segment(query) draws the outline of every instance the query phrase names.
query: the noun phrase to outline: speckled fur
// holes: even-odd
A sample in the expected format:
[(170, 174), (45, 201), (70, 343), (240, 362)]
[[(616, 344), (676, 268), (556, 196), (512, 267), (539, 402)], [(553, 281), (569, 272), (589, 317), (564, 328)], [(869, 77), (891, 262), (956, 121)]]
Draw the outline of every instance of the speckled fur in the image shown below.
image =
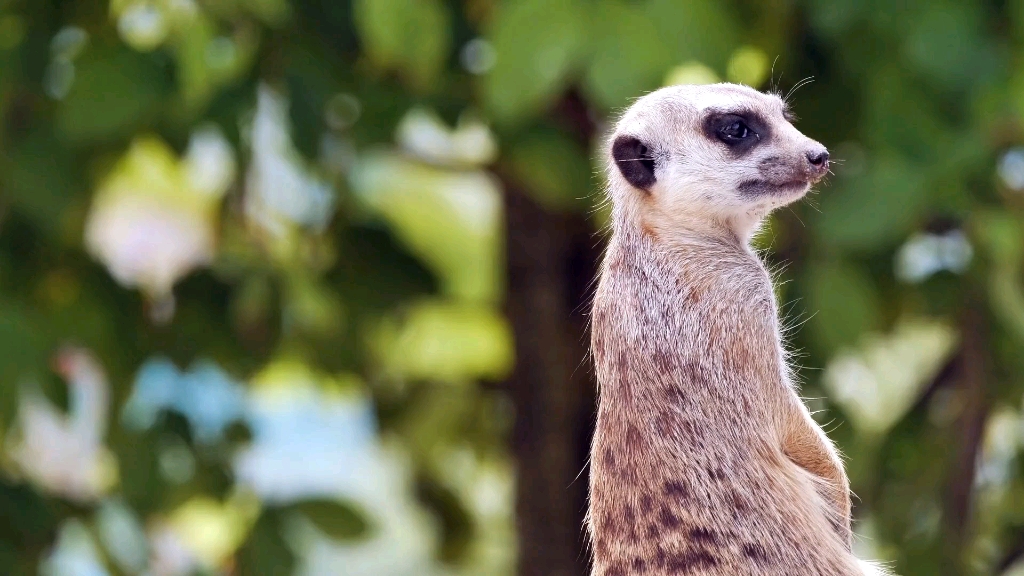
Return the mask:
[[(646, 141), (657, 164), (657, 183), (648, 190), (635, 189), (624, 179), (609, 155), (609, 193), (613, 206), (613, 228), (593, 306), (592, 347), (601, 393), (591, 460), (589, 525), (594, 553), (594, 576), (861, 575), (876, 570), (858, 561), (851, 552), (849, 483), (836, 450), (796, 394), (789, 376), (770, 276), (748, 242), (768, 211), (800, 199), (808, 187), (785, 195), (746, 197), (736, 191), (737, 183), (766, 172), (766, 163), (782, 176), (799, 169), (808, 145), (816, 145), (783, 118), (783, 101), (743, 86), (725, 85), (668, 87), (641, 98), (624, 114), (611, 138), (624, 133)], [(700, 121), (708, 109), (750, 108), (771, 121), (772, 137), (748, 157), (737, 159), (699, 130)]]

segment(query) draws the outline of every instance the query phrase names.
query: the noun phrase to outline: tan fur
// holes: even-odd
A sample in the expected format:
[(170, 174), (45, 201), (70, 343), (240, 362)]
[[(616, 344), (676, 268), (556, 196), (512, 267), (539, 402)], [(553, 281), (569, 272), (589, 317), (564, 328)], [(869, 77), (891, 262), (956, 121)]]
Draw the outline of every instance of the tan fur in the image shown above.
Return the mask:
[[(799, 199), (817, 177), (808, 177), (808, 186), (785, 195), (746, 197), (736, 192), (737, 183), (753, 177), (784, 177), (801, 171), (808, 146), (816, 145), (783, 118), (783, 101), (743, 86), (722, 85), (668, 87), (641, 98), (624, 114), (611, 138), (624, 133), (650, 143), (657, 162), (657, 181), (648, 191), (635, 188), (626, 181), (609, 155), (609, 192), (613, 205), (613, 229), (593, 307), (592, 345), (600, 391), (597, 426), (592, 448), (589, 523), (593, 544), (595, 576), (660, 575), (860, 575), (865, 570), (851, 553), (849, 482), (836, 451), (794, 391), (788, 373), (770, 276), (747, 242), (768, 211)], [(711, 108), (752, 110), (770, 120), (772, 138), (739, 160), (701, 131), (701, 120)]]

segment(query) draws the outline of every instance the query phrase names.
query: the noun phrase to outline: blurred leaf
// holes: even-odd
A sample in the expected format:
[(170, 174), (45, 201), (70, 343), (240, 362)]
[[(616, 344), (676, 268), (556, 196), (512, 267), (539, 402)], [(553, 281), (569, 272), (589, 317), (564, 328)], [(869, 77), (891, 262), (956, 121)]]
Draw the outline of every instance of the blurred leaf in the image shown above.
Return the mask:
[(865, 82), (864, 117), (866, 142), (883, 151), (886, 158), (898, 153), (898, 157), (918, 162), (928, 162), (951, 155), (959, 144), (954, 139), (944, 117), (915, 81), (894, 63), (886, 62), (879, 66)]
[(894, 243), (910, 232), (913, 226), (922, 217), (930, 196), (920, 168), (900, 159), (895, 153), (880, 154), (869, 169), (836, 185), (834, 189), (824, 189), (821, 198), (821, 215), (816, 220), (816, 233), (823, 243), (855, 250), (872, 250)]
[(816, 29), (830, 35), (837, 35), (849, 28), (864, 12), (870, 8), (866, 3), (860, 0), (811, 0), (808, 4), (811, 19)]
[(1, 151), (3, 173), (0, 178), (4, 185), (4, 197), (13, 203), (14, 208), (29, 218), (36, 227), (55, 240), (61, 238), (64, 213), (74, 198), (74, 175), (67, 169), (70, 159), (59, 146), (55, 138), (44, 130), (36, 130), (9, 150)]
[(143, 55), (125, 48), (87, 51), (76, 64), (75, 80), (65, 100), (58, 106), (56, 124), (61, 133), (74, 143), (88, 143), (117, 136), (126, 136), (131, 129), (153, 122), (159, 114), (158, 106), (170, 93), (169, 76), (152, 55)]
[(909, 63), (944, 87), (963, 88), (976, 81), (981, 75), (994, 69), (996, 54), (990, 51), (986, 41), (981, 35), (981, 15), (979, 6), (969, 4), (948, 2), (930, 3), (923, 14), (913, 20), (912, 27), (908, 30), (904, 52)]
[(810, 266), (807, 279), (808, 293), (807, 310), (813, 315), (810, 321), (810, 328), (816, 336), (816, 343), (822, 350), (831, 352), (843, 346), (855, 343), (860, 335), (879, 327), (880, 309), (879, 297), (870, 277), (862, 269), (840, 262), (821, 262)]
[(689, 61), (669, 69), (663, 84), (667, 86), (685, 84), (692, 84), (703, 85), (721, 82), (720, 77), (710, 68), (699, 62), (693, 61)]
[(443, 561), (450, 563), (456, 563), (463, 558), (474, 536), (473, 518), (465, 508), (456, 494), (437, 481), (427, 476), (421, 476), (416, 483), (416, 490), (418, 498), (437, 511), (443, 525), (441, 549), (440, 555)]
[(642, 5), (614, 0), (604, 0), (597, 5), (593, 15), (593, 32), (592, 39), (594, 54), (587, 69), (586, 82), (588, 93), (598, 105), (606, 109), (616, 109), (626, 105), (628, 99), (658, 87), (665, 70), (674, 62), (661, 37), (657, 26), (643, 10)]
[(352, 303), (353, 314), (385, 311), (405, 301), (436, 292), (437, 284), (427, 268), (398, 245), (398, 240), (386, 229), (361, 226), (347, 226), (339, 231), (340, 244), (343, 250), (339, 255), (339, 265), (329, 273), (332, 282), (341, 293), (345, 301)]
[(406, 378), (462, 382), (477, 378), (499, 379), (505, 376), (512, 367), (513, 351), (511, 330), (504, 318), (486, 306), (424, 301), (415, 305), (404, 314), (383, 324), (374, 338), (373, 344), (384, 370)]
[(396, 140), (405, 151), (429, 163), (462, 168), (470, 168), (483, 166), (493, 163), (498, 153), (495, 139), (487, 124), (467, 114), (460, 116), (457, 126), (453, 129), (432, 110), (416, 107), (409, 111), (396, 128)]
[(580, 147), (568, 137), (553, 131), (533, 132), (523, 140), (514, 144), (508, 155), (511, 169), (517, 181), (521, 182), (536, 201), (546, 209), (555, 212), (581, 209), (587, 205), (584, 199), (588, 195), (591, 182), (591, 171), (590, 164)]
[(344, 307), (337, 295), (303, 273), (289, 275), (284, 292), (283, 320), (288, 328), (297, 328), (316, 335), (329, 335), (338, 333), (341, 329), (344, 321)]
[(268, 510), (263, 513), (257, 521), (250, 536), (236, 554), (238, 573), (248, 576), (293, 576), (296, 562), (295, 556), (284, 539), (282, 534), (278, 512)]
[(204, 10), (222, 19), (230, 21), (244, 21), (246, 16), (253, 16), (269, 26), (280, 26), (286, 23), (291, 15), (291, 6), (289, 0), (213, 0), (202, 4)]
[(0, 478), (0, 518), (5, 519), (0, 525), (0, 542), (7, 542), (23, 551), (31, 550), (39, 554), (57, 535), (58, 519), (51, 505), (40, 495), (26, 485), (13, 485)]
[(1024, 263), (1021, 258), (1024, 254), (1024, 232), (1019, 221), (1011, 215), (987, 212), (975, 215), (973, 225), (975, 236), (992, 261), (988, 284), (988, 290), (992, 308), (998, 318), (1004, 322), (1006, 326), (1016, 334), (1019, 340), (1024, 341), (1024, 284), (1021, 273)]
[(259, 504), (252, 495), (235, 494), (223, 503), (204, 493), (191, 498), (172, 512), (168, 520), (168, 525), (202, 563), (208, 566), (218, 566), (234, 554), (247, 540), (259, 513)]
[(268, 25), (277, 26), (284, 24), (290, 15), (290, 8), (288, 0), (241, 0), (237, 3), (249, 12), (262, 20)]
[(160, 442), (162, 431), (154, 429), (142, 435), (119, 435), (110, 443), (118, 458), (122, 495), (128, 505), (138, 513), (143, 516), (160, 510), (167, 492), (160, 470)]
[(668, 46), (668, 56), (677, 62), (695, 60), (706, 63), (716, 70), (723, 70), (729, 56), (736, 47), (739, 36), (737, 29), (738, 20), (728, 9), (729, 4), (711, 0), (691, 0), (684, 2), (673, 0), (652, 0), (646, 4), (647, 17), (656, 25), (661, 37)]
[(452, 386), (448, 384), (423, 383), (413, 389), (400, 407), (400, 419), (393, 423), (393, 429), (400, 434), (414, 454), (426, 458), (450, 445), (456, 439), (468, 436), (469, 430), (466, 424), (479, 406), (480, 391), (472, 386)]
[(327, 535), (338, 540), (356, 540), (368, 535), (372, 528), (368, 523), (364, 515), (350, 504), (331, 500), (307, 500), (293, 506)]
[(395, 234), (441, 278), (446, 293), (471, 301), (494, 302), (500, 297), (502, 288), (501, 251), (502, 234), (501, 199), (497, 183), (491, 175), (482, 171), (462, 171), (448, 170), (413, 162), (391, 153), (374, 153), (366, 155), (351, 175), (352, 187), (363, 204), (385, 219)]
[[(0, 299), (0, 347), (4, 352), (0, 357), (0, 385), (12, 391), (21, 379), (45, 366), (50, 352), (49, 347), (51, 343), (40, 326), (40, 320), (22, 306), (14, 302)], [(15, 397), (12, 393), (0, 394), (0, 421), (10, 422), (10, 418), (13, 414)]]
[(194, 17), (182, 32), (177, 42), (178, 82), (186, 113), (190, 115), (200, 111), (215, 97), (217, 88), (241, 75), (250, 67), (258, 47), (255, 32), (243, 27), (233, 36), (218, 36), (215, 23), (200, 13)]
[(750, 46), (743, 46), (736, 50), (730, 58), (726, 70), (727, 79), (731, 82), (740, 83), (759, 88), (768, 77), (770, 62), (768, 57), (763, 50)]
[(6, 540), (0, 540), (0, 564), (7, 568), (9, 576), (37, 576), (39, 571), (37, 565), (37, 559), (28, 555), (24, 549), (19, 549)]
[(505, 124), (515, 123), (539, 112), (548, 105), (564, 87), (569, 73), (586, 48), (589, 13), (578, 0), (513, 0), (502, 4), (493, 21), (489, 36), (497, 55), (495, 66), (483, 79), (482, 94), (484, 102), (496, 121)]
[(1020, 266), (1020, 258), (1024, 250), (1024, 231), (1017, 217), (989, 210), (976, 213), (972, 219), (972, 231), (979, 244), (999, 266)]
[(877, 437), (890, 429), (916, 401), (922, 389), (939, 371), (955, 350), (959, 339), (956, 331), (941, 321), (921, 319), (903, 319), (890, 334), (880, 335), (866, 331), (858, 348), (836, 355), (826, 368), (822, 379), (832, 399), (842, 406), (854, 425), (865, 435)]
[(24, 39), (26, 31), (26, 23), (23, 18), (16, 15), (6, 14), (0, 12), (0, 52), (11, 50), (19, 45)]
[(446, 6), (438, 0), (355, 0), (353, 8), (356, 27), (368, 56), (375, 65), (383, 69), (399, 70), (415, 89), (424, 92), (433, 86), (449, 53), (451, 40), (450, 19)]

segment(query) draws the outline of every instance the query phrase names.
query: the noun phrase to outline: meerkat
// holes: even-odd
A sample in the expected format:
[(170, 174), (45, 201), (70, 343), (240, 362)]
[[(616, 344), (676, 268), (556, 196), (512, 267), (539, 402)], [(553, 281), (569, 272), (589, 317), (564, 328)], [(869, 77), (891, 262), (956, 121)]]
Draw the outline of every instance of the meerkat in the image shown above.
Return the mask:
[(602, 265), (592, 311), (592, 348), (599, 388), (599, 407), (592, 449), (588, 523), (594, 556), (594, 576), (743, 575), (813, 576), (883, 574), (882, 569), (857, 559), (852, 552), (850, 487), (838, 452), (795, 392), (782, 341), (771, 277), (749, 242), (767, 214), (800, 199), (829, 171), (828, 150), (795, 128), (784, 100), (739, 84), (666, 87), (639, 98), (621, 117), (607, 143), (608, 191), (612, 205), (612, 232)]

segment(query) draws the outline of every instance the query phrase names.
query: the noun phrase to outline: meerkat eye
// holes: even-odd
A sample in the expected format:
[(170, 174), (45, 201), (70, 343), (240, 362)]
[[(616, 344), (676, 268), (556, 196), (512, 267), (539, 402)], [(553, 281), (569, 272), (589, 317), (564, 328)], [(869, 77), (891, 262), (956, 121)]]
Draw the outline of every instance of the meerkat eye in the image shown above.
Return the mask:
[(755, 111), (720, 112), (713, 111), (705, 117), (703, 124), (703, 133), (707, 139), (724, 145), (734, 157), (739, 157), (749, 152), (762, 142), (771, 139), (771, 124)]
[(721, 128), (719, 132), (721, 138), (726, 142), (743, 140), (755, 135), (743, 120), (736, 119)]

